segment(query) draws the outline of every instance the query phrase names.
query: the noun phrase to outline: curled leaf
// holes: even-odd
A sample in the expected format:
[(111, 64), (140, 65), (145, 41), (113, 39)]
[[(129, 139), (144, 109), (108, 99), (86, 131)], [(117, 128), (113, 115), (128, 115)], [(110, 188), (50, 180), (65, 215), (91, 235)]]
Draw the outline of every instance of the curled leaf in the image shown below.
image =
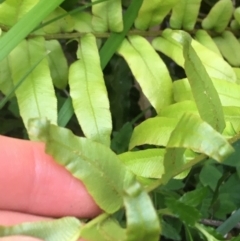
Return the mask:
[(173, 148), (178, 147), (189, 148), (196, 152), (204, 153), (205, 154), (220, 162), (221, 162), (228, 156), (234, 152), (233, 148), (223, 136), (215, 130), (208, 124), (200, 119), (197, 115), (185, 113), (180, 120), (172, 133), (168, 143), (167, 142), (167, 147)]
[(0, 226), (0, 237), (2, 237), (18, 235), (28, 236), (38, 238), (47, 241), (77, 241), (80, 235), (81, 222), (77, 219), (73, 217), (67, 217), (55, 220), (41, 221), (30, 223), (28, 222), (12, 226), (4, 227), (5, 226)]
[(148, 194), (146, 193), (138, 182), (133, 182), (125, 191), (124, 203), (126, 210), (127, 220), (126, 241), (144, 241), (148, 240), (155, 241), (159, 240), (160, 231), (160, 227), (159, 220), (150, 198)]
[(29, 122), (30, 134), (31, 138), (43, 141), (46, 143), (46, 152), (53, 156), (56, 161), (63, 166), (75, 177), (82, 181), (96, 202), (102, 209), (108, 213), (112, 213), (118, 210), (122, 206), (123, 200), (123, 189), (128, 186), (128, 184), (132, 177), (131, 173), (128, 172), (114, 153), (106, 146), (88, 139), (75, 136), (70, 130), (53, 125), (50, 125), (48, 121), (39, 119), (41, 120), (32, 120)]

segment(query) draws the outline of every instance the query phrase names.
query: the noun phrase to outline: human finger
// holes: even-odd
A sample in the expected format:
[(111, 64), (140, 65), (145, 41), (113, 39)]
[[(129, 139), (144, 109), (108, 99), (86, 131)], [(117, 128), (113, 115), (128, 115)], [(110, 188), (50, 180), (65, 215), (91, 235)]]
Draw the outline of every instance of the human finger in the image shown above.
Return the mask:
[(93, 217), (100, 213), (101, 211), (87, 191), (83, 184), (69, 173), (66, 169), (55, 162), (52, 157), (44, 152), (44, 144), (42, 143), (16, 139), (2, 136), (0, 136), (0, 210), (9, 210), (54, 217), (66, 216), (89, 217)]

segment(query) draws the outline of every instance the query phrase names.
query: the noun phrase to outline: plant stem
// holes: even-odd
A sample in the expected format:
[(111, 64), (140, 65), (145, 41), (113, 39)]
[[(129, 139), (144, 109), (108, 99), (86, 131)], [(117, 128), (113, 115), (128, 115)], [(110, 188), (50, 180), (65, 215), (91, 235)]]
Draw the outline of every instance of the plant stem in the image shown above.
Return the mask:
[[(33, 34), (29, 35), (29, 38), (33, 38), (38, 36), (42, 36), (43, 37), (47, 40), (54, 39), (70, 39), (79, 38), (86, 34), (86, 32), (76, 32), (74, 33), (63, 33), (55, 34), (37, 35)], [(157, 31), (146, 31), (134, 30), (130, 30), (127, 35), (140, 35), (144, 37), (156, 37), (161, 35), (162, 33), (162, 31), (161, 30)], [(109, 32), (92, 32), (93, 35), (98, 38), (107, 38), (112, 34)]]

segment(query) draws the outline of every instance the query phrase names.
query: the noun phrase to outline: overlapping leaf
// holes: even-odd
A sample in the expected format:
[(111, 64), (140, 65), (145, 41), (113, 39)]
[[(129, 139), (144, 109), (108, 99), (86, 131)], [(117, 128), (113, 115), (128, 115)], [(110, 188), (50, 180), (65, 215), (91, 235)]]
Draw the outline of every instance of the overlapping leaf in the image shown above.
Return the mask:
[(143, 122), (135, 128), (129, 145), (129, 149), (131, 149), (136, 146), (145, 144), (149, 144), (162, 146), (166, 146), (170, 136), (173, 130), (176, 126), (178, 121), (177, 119), (162, 117), (156, 117), (154, 118), (150, 118), (147, 120)]
[[(47, 59), (45, 57), (41, 62), (31, 73), (25, 80), (20, 87), (16, 90), (16, 94), (21, 115), (22, 118), (26, 127), (30, 118), (42, 117), (46, 117), (53, 123), (57, 123), (57, 103), (52, 82), (48, 65)], [(11, 71), (11, 75), (15, 85), (17, 84), (19, 80), (23, 77), (30, 67), (36, 63), (40, 59), (45, 55), (45, 51), (44, 39), (40, 37), (26, 41), (26, 39), (20, 43), (11, 53), (8, 58)]]
[(17, 235), (29, 236), (41, 239), (47, 241), (77, 241), (80, 235), (80, 232), (81, 224), (79, 220), (73, 217), (66, 217), (60, 219), (48, 221), (41, 221), (30, 223), (24, 223), (17, 225), (7, 227), (1, 226), (0, 227), (0, 237), (12, 236)]
[(118, 210), (122, 205), (123, 199), (122, 201), (123, 190), (125, 186), (127, 187), (132, 176), (124, 167), (116, 155), (106, 146), (88, 139), (74, 136), (71, 131), (54, 125), (50, 125), (46, 120), (33, 120), (30, 124), (30, 135), (32, 139), (40, 139), (46, 143), (46, 151), (53, 156), (55, 160), (69, 171), (78, 179), (82, 180), (89, 192), (100, 207), (108, 213), (112, 213)]
[(172, 103), (172, 81), (165, 64), (164, 63), (148, 42), (147, 40), (142, 37), (138, 36), (130, 36), (129, 38), (124, 40), (121, 46), (118, 50), (118, 53), (124, 57), (130, 67), (133, 74), (140, 85), (143, 92), (158, 113), (163, 107), (168, 105)]
[(113, 137), (111, 141), (111, 149), (117, 154), (123, 153), (124, 152), (128, 150), (128, 147), (133, 130), (132, 123), (128, 122), (126, 122), (121, 129), (117, 132), (113, 133)]
[[(162, 110), (159, 116), (165, 117), (172, 118), (180, 119), (184, 113), (189, 112), (187, 113), (192, 113), (198, 115), (199, 115), (195, 102), (191, 100), (186, 100), (171, 105), (167, 107)], [(224, 117), (225, 119), (226, 125), (230, 122), (234, 129), (236, 134), (240, 129), (240, 107), (232, 106), (223, 106)], [(192, 95), (190, 99), (193, 99)], [(225, 130), (228, 127), (226, 126)]]
[[(93, 5), (92, 10), (93, 15), (92, 24), (95, 31), (102, 32), (106, 32), (109, 30), (115, 32), (120, 32), (123, 30), (122, 11), (121, 4), (121, 0), (110, 0), (112, 1), (107, 1), (99, 4)], [(92, 0), (93, 3), (97, 0)]]
[(109, 107), (109, 102), (103, 76), (100, 65), (100, 61), (95, 37), (90, 33), (82, 37), (77, 54), (79, 59), (79, 60), (74, 63), (70, 66), (69, 75), (70, 94), (73, 102), (73, 106), (77, 117), (83, 131), (86, 137), (104, 144), (108, 146), (110, 145), (110, 136), (112, 129), (111, 117)]
[(185, 113), (180, 120), (172, 133), (170, 138), (167, 144), (167, 147), (174, 148), (189, 148), (196, 152), (204, 153), (205, 154), (220, 162), (224, 160), (227, 156), (234, 152), (233, 148), (223, 136), (216, 131), (208, 124), (200, 119), (197, 115)]
[(74, 20), (74, 30), (79, 31), (77, 32), (82, 32), (86, 33), (91, 32), (93, 31), (92, 22), (92, 18), (91, 14), (90, 14), (86, 12), (78, 12), (71, 15)]
[(117, 222), (117, 221), (112, 218), (107, 216), (103, 214), (98, 217), (92, 220), (84, 226), (81, 230), (81, 237), (89, 241), (110, 241), (108, 240), (115, 241), (121, 241), (125, 240), (125, 231)]
[[(192, 46), (197, 53), (209, 76), (212, 77), (225, 80), (232, 82), (236, 82), (236, 75), (230, 65), (221, 57), (201, 44), (194, 40), (192, 40)], [(184, 66), (183, 47), (182, 45), (183, 41), (184, 32), (182, 31), (167, 29), (163, 31), (162, 37), (158, 37), (153, 40), (152, 44), (155, 49), (160, 51), (171, 58), (173, 60), (179, 65), (183, 67)]]
[(60, 44), (57, 40), (53, 40), (49, 41), (45, 41), (46, 49), (51, 52), (48, 55), (48, 60), (49, 66), (51, 73), (52, 80), (54, 84), (57, 88), (63, 89), (66, 87), (68, 80), (68, 66), (67, 61), (64, 55), (62, 48)]
[(233, 13), (233, 4), (231, 0), (220, 0), (212, 7), (210, 11), (206, 17), (202, 22), (202, 27), (207, 30), (213, 30), (217, 32), (221, 32), (224, 31), (229, 23)]
[[(44, 32), (48, 34), (58, 33), (65, 32), (69, 32), (73, 31), (74, 26), (74, 22), (71, 16), (69, 15), (68, 15), (64, 17), (47, 25), (43, 27)], [(58, 7), (52, 12), (50, 14), (47, 18), (44, 19), (43, 24), (48, 21), (58, 17), (62, 15), (67, 13), (65, 10), (60, 7)]]
[(139, 11), (138, 16), (135, 21), (135, 27), (138, 29), (145, 30), (156, 25), (161, 23), (165, 17), (170, 11), (173, 6), (179, 1), (177, 0), (170, 0), (166, 1), (162, 0), (156, 0), (152, 1), (144, 0), (144, 1)]
[(217, 46), (210, 35), (209, 34), (206, 30), (200, 29), (201, 30), (197, 30), (195, 34), (195, 39), (201, 44), (211, 50), (217, 54), (221, 57), (222, 57), (222, 56)]
[(162, 177), (162, 182), (165, 184), (172, 178), (178, 175), (182, 175), (182, 178), (185, 178), (189, 171), (183, 170), (183, 168), (186, 162), (186, 160), (184, 156), (185, 148), (166, 148), (166, 152), (164, 156), (164, 173)]
[(126, 210), (127, 222), (128, 226), (126, 232), (126, 241), (144, 241), (148, 240), (155, 241), (159, 240), (160, 231), (160, 227), (159, 220), (150, 198), (148, 194), (146, 193), (138, 182), (133, 182), (125, 191), (124, 202)]
[[(123, 200), (127, 213), (127, 220), (126, 241), (133, 241), (146, 240), (146, 238), (151, 238), (151, 240), (158, 240), (160, 229), (158, 218), (155, 210), (148, 195), (141, 186), (135, 179), (131, 173), (126, 170), (117, 157), (110, 149), (100, 143), (94, 142), (88, 139), (75, 136), (69, 130), (52, 125), (47, 120), (39, 119), (30, 121), (30, 135), (32, 139), (43, 140), (46, 144), (46, 149), (47, 153), (51, 154), (58, 163), (64, 166), (77, 178), (81, 179), (94, 199), (101, 208), (108, 213), (112, 213), (116, 211), (121, 207)], [(101, 232), (101, 240), (108, 240), (113, 233), (108, 230)], [(111, 222), (105, 227), (112, 226), (118, 232), (123, 235), (122, 231), (119, 226)], [(92, 240), (96, 240), (97, 233), (93, 234), (86, 230), (85, 235)], [(135, 232), (140, 229), (142, 232)], [(96, 223), (93, 219), (93, 225)]]
[(182, 28), (186, 30), (193, 30), (197, 19), (200, 6), (201, 0), (195, 0), (191, 1), (187, 0), (181, 0), (183, 1), (178, 1), (178, 2), (173, 8), (170, 20), (170, 26), (174, 29), (180, 29)]
[[(129, 145), (129, 150), (136, 146), (146, 144), (156, 145), (163, 146), (167, 146), (170, 136), (172, 132), (178, 123), (178, 119), (174, 118), (158, 117), (154, 117), (156, 118), (151, 118), (145, 121), (135, 128)], [(181, 127), (179, 127), (179, 138), (181, 138), (181, 135), (185, 135), (188, 133), (187, 129), (192, 127), (192, 131), (189, 131), (189, 137), (191, 140), (185, 142), (183, 139), (181, 143), (175, 142), (174, 146), (169, 147), (182, 147), (191, 148), (195, 151), (204, 153), (211, 156), (210, 154), (213, 153), (219, 158), (216, 152), (218, 150), (217, 146), (217, 142), (215, 142), (216, 146), (211, 147), (210, 145), (205, 151), (205, 147), (201, 145), (201, 140), (204, 136), (194, 136), (190, 138), (191, 134), (195, 133), (194, 128), (198, 129), (201, 127), (203, 132), (210, 132), (208, 136), (206, 133), (205, 137), (209, 136), (212, 131), (213, 135), (212, 138), (219, 138), (219, 144), (223, 145), (224, 142), (227, 146), (226, 151), (230, 151), (230, 147), (227, 143), (223, 136), (216, 134), (216, 132), (209, 127), (206, 122), (201, 123), (200, 118), (196, 116), (192, 116), (189, 120), (187, 118), (179, 123), (186, 121), (185, 129), (181, 130)], [(198, 124), (192, 126), (188, 126), (188, 120), (192, 125), (195, 119), (193, 118), (197, 118)], [(201, 137), (200, 139), (196, 138), (196, 144), (193, 141), (195, 137)], [(198, 145), (203, 149), (199, 150)]]
[(185, 100), (171, 105), (164, 108), (163, 109), (160, 113), (159, 116), (171, 118), (175, 118), (180, 119), (185, 112), (194, 113), (194, 114), (198, 114), (197, 108), (195, 102), (190, 100)]
[(53, 0), (49, 2), (48, 0), (41, 0), (28, 12), (11, 28), (0, 40), (0, 61), (4, 59), (12, 50), (15, 47), (34, 29), (37, 25), (41, 23), (41, 21), (51, 13), (57, 6), (63, 2), (63, 0)]
[[(225, 81), (218, 79), (212, 78), (212, 81), (214, 86), (217, 91), (222, 105), (225, 106), (233, 106), (240, 107), (240, 86), (237, 84)], [(173, 90), (175, 102), (176, 101), (193, 100), (193, 97), (190, 86), (187, 79), (183, 79), (177, 81), (173, 83)]]
[(126, 152), (118, 156), (128, 169), (138, 176), (140, 176), (148, 178), (161, 178), (161, 177), (164, 172), (163, 162), (163, 158), (165, 153), (165, 149), (149, 149), (145, 150), (132, 152)]
[[(222, 132), (225, 126), (225, 124), (223, 112), (219, 97), (210, 77), (209, 76), (195, 51), (191, 45), (191, 38), (186, 35), (184, 40), (183, 47), (183, 52), (185, 60), (184, 66), (185, 68), (185, 72), (188, 78), (191, 88), (199, 113), (203, 120), (207, 122), (215, 129), (220, 132)], [(208, 106), (208, 108), (205, 107)]]
[[(122, 42), (124, 38), (132, 26), (133, 23), (142, 4), (142, 0), (132, 0), (130, 4), (123, 17), (124, 27), (123, 31), (120, 33), (112, 33), (106, 42), (100, 50), (99, 55), (100, 55), (101, 63), (101, 68), (104, 69), (109, 61), (116, 51)], [(74, 113), (72, 108), (71, 107), (71, 101), (69, 97), (64, 104), (60, 111), (61, 117), (62, 117), (59, 122), (63, 125), (65, 125), (69, 121), (73, 114)]]
[(20, 18), (34, 7), (39, 1), (40, 0), (34, 0), (30, 1), (22, 0), (18, 1), (6, 0), (0, 6), (0, 22), (1, 24), (5, 24), (7, 26), (12, 26), (17, 23)]
[(0, 82), (0, 90), (4, 95), (8, 95), (10, 92), (14, 87), (13, 81), (11, 75), (11, 71), (9, 65), (9, 59), (8, 57), (6, 58), (0, 62), (0, 77), (1, 75)]
[(238, 52), (239, 54), (240, 48), (240, 44), (237, 39), (232, 32), (228, 31), (224, 31), (221, 36), (214, 37), (213, 39), (216, 44), (221, 52), (224, 58), (233, 66), (240, 66), (240, 58)]
[(237, 78), (236, 83), (239, 84), (240, 84), (240, 68), (233, 68), (233, 69), (235, 73)]

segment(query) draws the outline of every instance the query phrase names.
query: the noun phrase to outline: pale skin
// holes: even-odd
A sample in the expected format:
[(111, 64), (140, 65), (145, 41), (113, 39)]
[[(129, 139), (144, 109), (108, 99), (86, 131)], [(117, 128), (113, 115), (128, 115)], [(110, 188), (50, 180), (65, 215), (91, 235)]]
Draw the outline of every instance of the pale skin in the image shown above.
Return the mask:
[[(83, 218), (89, 218), (97, 216), (101, 211), (87, 191), (83, 184), (69, 173), (66, 169), (55, 162), (52, 157), (45, 153), (43, 143), (22, 140), (0, 136), (0, 225), (12, 225), (24, 222), (32, 222), (40, 220), (68, 216), (73, 216)], [(35, 241), (40, 239), (28, 237), (15, 237), (10, 237), (0, 238), (1, 241)]]

